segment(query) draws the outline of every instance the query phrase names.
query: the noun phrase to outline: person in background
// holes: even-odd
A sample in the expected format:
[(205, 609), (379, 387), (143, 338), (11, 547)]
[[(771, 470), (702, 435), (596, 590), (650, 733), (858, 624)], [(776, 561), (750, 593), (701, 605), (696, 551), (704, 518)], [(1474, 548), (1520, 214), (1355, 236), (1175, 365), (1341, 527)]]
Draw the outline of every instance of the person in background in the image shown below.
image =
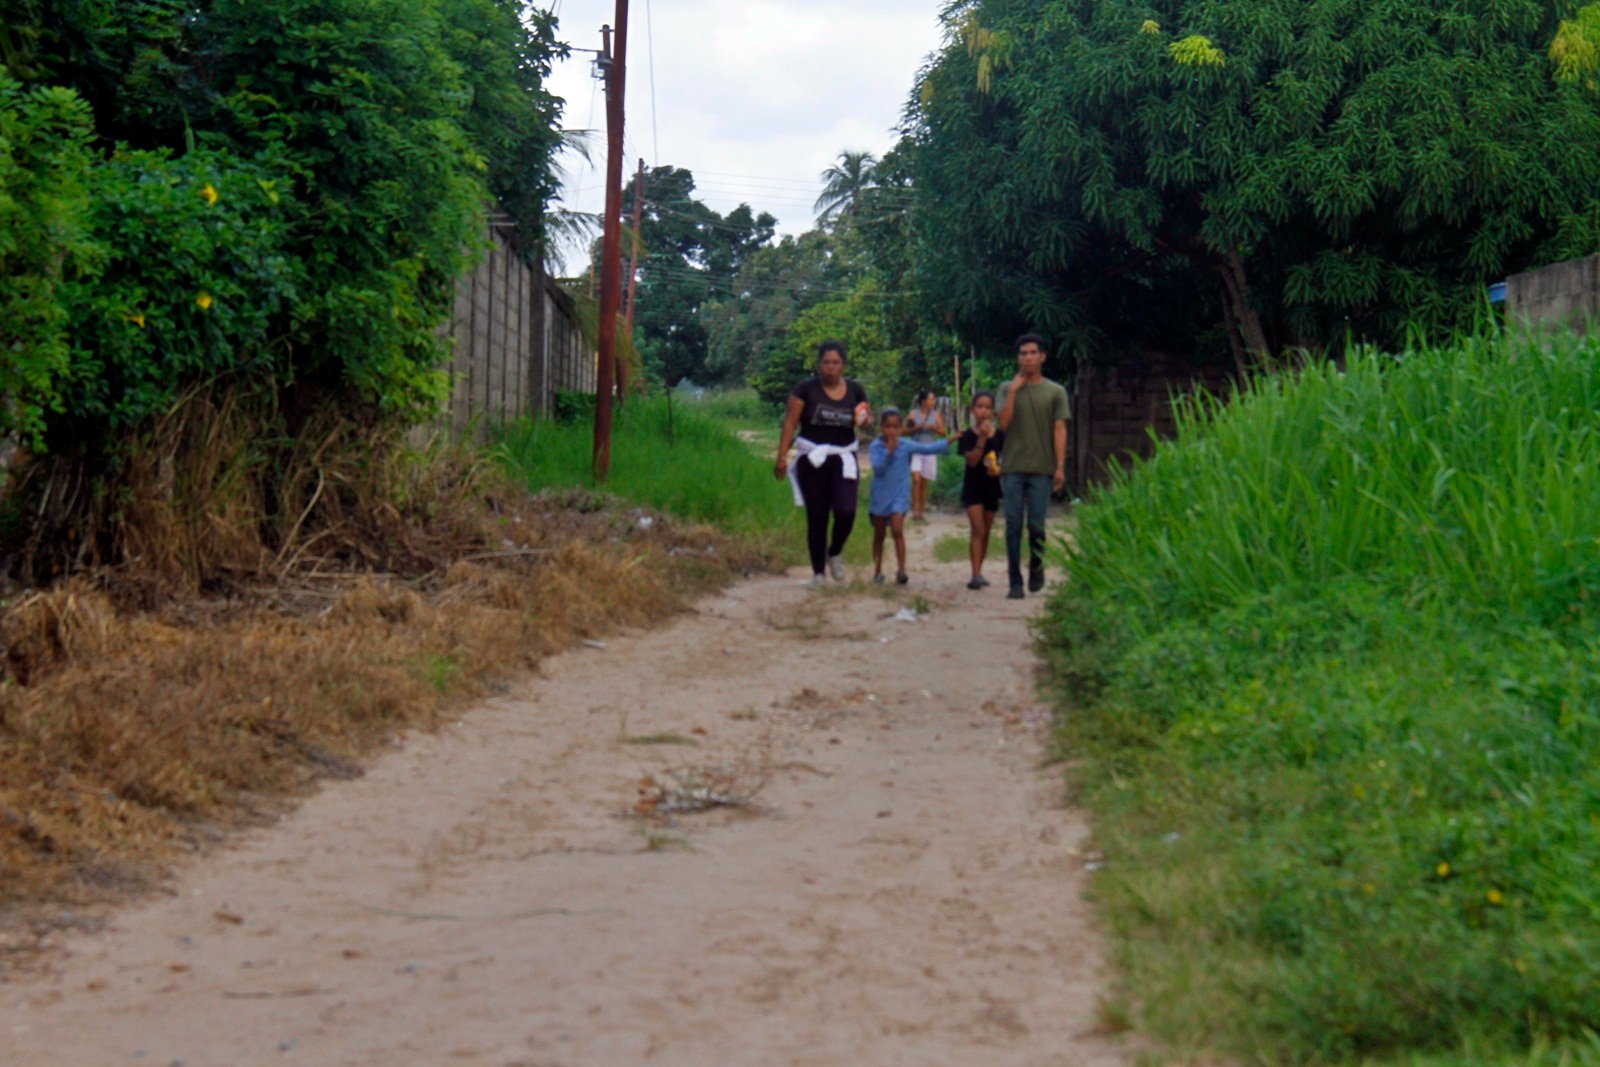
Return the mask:
[(982, 567), (987, 555), (991, 531), (1001, 500), (999, 457), (1004, 447), (1005, 433), (998, 428), (995, 419), (995, 396), (985, 389), (974, 396), (971, 408), (972, 427), (961, 434), (956, 450), (966, 460), (960, 501), (969, 519), (969, 555), (972, 575), (966, 587), (975, 591), (991, 584), (982, 576)]
[(874, 583), (885, 581), (882, 568), (885, 534), (892, 531), (897, 562), (896, 583), (908, 583), (904, 521), (911, 497), (911, 464), (919, 457), (946, 453), (950, 444), (944, 440), (924, 443), (902, 438), (902, 417), (896, 408), (885, 408), (879, 419), (879, 435), (868, 448), (874, 474), (869, 499), (869, 513), (873, 529)]
[[(922, 390), (916, 394), (913, 407), (905, 418), (905, 429), (912, 441), (921, 444), (931, 444), (944, 438), (947, 432), (943, 414), (937, 410), (937, 397), (932, 390)], [(910, 507), (913, 522), (926, 522), (926, 506), (930, 488), (937, 480), (937, 454), (923, 453), (913, 456), (911, 463), (911, 484)]]
[[(813, 572), (811, 585), (822, 585), (827, 572), (838, 582), (846, 578), (841, 557), (853, 527), (857, 510), (859, 481), (857, 430), (871, 424), (871, 411), (865, 390), (858, 381), (844, 377), (846, 347), (841, 341), (827, 340), (819, 344), (816, 376), (798, 382), (788, 399), (773, 473), (778, 479), (790, 478), (796, 504), (806, 509), (808, 552)], [(792, 466), (788, 460), (791, 445), (798, 453)]]
[(1034, 592), (1042, 590), (1045, 583), (1044, 564), (1046, 517), (1051, 491), (1060, 492), (1065, 486), (1066, 422), (1069, 416), (1069, 403), (1065, 387), (1042, 376), (1046, 343), (1041, 336), (1029, 332), (1016, 339), (1017, 374), (1001, 393), (998, 422), (1006, 437), (1000, 456), (1010, 599), (1024, 598), (1021, 564), (1023, 527), (1027, 529), (1029, 544), (1028, 588)]

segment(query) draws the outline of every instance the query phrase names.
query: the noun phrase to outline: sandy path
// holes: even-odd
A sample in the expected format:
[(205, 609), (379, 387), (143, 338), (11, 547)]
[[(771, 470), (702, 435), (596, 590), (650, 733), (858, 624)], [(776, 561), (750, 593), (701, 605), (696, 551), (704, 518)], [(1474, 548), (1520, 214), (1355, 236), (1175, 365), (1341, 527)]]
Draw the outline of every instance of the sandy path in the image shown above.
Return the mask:
[[(793, 577), (745, 582), (668, 627), (560, 656), (511, 694), (478, 707), (438, 735), (413, 735), (356, 781), (331, 784), (289, 816), (180, 874), (172, 895), (118, 913), (104, 933), (70, 935), (47, 972), (0, 984), (0, 1063), (8, 1065), (484, 1065), (536, 1067), (842, 1065), (1100, 1067), (1131, 1059), (1116, 1039), (1094, 1035), (1101, 952), (1081, 895), (1083, 818), (1061, 806), (1059, 773), (1039, 767), (1046, 714), (1034, 701), (1025, 619), (1041, 603), (964, 590), (964, 564), (935, 565), (927, 546), (957, 520), (945, 517), (913, 534), (913, 586), (933, 610), (916, 624), (885, 618), (900, 605), (862, 590), (817, 596)], [(671, 770), (699, 770), (755, 804), (656, 821), (627, 816), (646, 777), (667, 784)], [(640, 742), (668, 732), (694, 745)]]

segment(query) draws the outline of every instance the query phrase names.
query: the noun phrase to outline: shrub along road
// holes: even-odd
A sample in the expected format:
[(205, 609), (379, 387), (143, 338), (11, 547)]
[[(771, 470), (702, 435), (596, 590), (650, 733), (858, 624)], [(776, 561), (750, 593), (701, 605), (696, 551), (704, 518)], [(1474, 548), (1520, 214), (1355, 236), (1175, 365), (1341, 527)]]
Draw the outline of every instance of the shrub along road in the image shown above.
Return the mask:
[[(1060, 773), (1041, 764), (1049, 714), (1035, 699), (1028, 617), (1041, 603), (964, 590), (965, 563), (935, 564), (928, 546), (956, 523), (945, 517), (913, 537), (913, 585), (881, 596), (860, 584), (812, 594), (795, 575), (744, 582), (667, 627), (547, 659), (538, 675), (435, 734), (413, 734), (354, 781), (331, 784), (282, 821), (179, 873), (168, 897), (115, 914), (104, 933), (70, 933), (36, 970), (0, 987), (0, 1059), (7, 1063), (208, 1065), (481, 1063), (498, 1065), (723, 1064), (1113, 1065), (1132, 1058), (1100, 1012), (1101, 946), (1081, 896), (1088, 845), (1083, 817), (1062, 807)], [(915, 623), (892, 617), (920, 595), (930, 613)]]

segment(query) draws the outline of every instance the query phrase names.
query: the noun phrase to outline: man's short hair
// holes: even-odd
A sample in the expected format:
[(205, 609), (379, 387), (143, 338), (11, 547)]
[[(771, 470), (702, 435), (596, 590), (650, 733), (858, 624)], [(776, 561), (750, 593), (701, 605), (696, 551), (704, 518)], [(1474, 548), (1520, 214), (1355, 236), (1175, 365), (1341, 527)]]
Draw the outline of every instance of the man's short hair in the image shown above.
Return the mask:
[(829, 339), (821, 342), (818, 347), (817, 356), (819, 360), (829, 352), (836, 352), (843, 361), (847, 360), (847, 349), (844, 342), (836, 339)]
[(1048, 343), (1042, 335), (1030, 332), (1022, 335), (1017, 338), (1014, 345), (1014, 351), (1019, 352), (1027, 344), (1032, 343), (1038, 345), (1042, 353), (1048, 354)]

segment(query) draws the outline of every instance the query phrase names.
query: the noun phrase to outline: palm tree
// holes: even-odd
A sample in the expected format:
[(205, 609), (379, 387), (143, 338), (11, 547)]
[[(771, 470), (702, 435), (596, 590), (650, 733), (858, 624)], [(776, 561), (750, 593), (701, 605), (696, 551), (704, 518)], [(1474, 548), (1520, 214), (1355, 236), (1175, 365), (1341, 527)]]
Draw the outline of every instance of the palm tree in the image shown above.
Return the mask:
[(858, 207), (862, 195), (875, 184), (874, 174), (877, 161), (871, 153), (844, 151), (838, 156), (839, 162), (821, 173), (825, 187), (814, 205), (819, 223), (825, 223), (836, 216), (854, 212)]

